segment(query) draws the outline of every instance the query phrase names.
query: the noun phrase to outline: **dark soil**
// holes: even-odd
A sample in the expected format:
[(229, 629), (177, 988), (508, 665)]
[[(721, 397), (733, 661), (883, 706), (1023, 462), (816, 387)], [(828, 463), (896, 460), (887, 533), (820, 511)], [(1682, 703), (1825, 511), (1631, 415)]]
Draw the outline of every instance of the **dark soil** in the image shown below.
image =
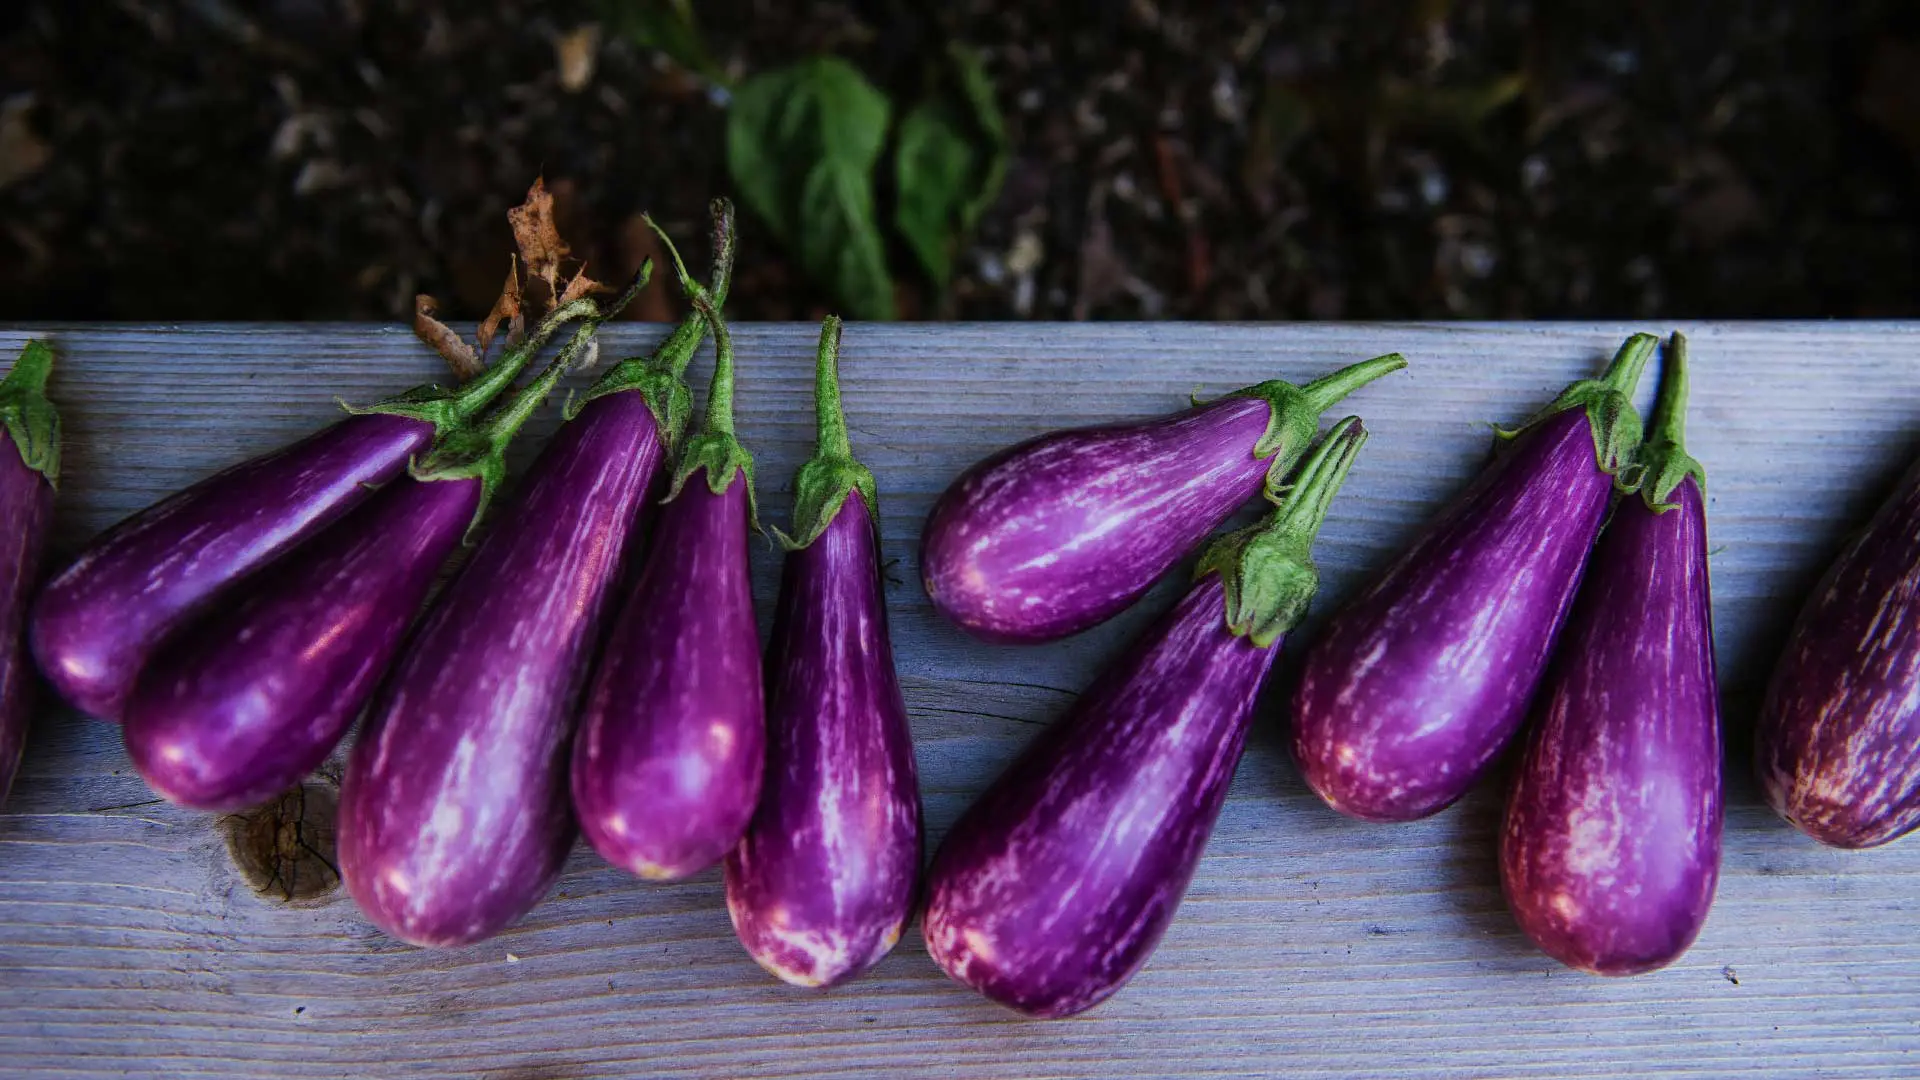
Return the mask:
[[(904, 314), (974, 318), (1854, 317), (1920, 315), (1920, 18), (1910, 2), (1519, 3), (1500, 0), (1302, 0), (1285, 4), (787, 3), (722, 0), (697, 5), (709, 49), (736, 76), (825, 50), (848, 57), (882, 87), (909, 92), (949, 37), (983, 52), (1012, 136), (1014, 162), (947, 295), (934, 295), (896, 251)], [(408, 319), (418, 290), (471, 319), (489, 307), (512, 246), (503, 213), (542, 171), (558, 195), (564, 231), (608, 280), (654, 251), (636, 216), (650, 209), (677, 235), (700, 237), (704, 200), (726, 190), (723, 92), (611, 31), (575, 55), (577, 91), (564, 86), (559, 43), (609, 11), (561, 4), (339, 0), (29, 0), (0, 15), (0, 319)], [(739, 318), (812, 318), (828, 302), (748, 220), (732, 310)], [(664, 317), (671, 293), (654, 289), (642, 316)]]

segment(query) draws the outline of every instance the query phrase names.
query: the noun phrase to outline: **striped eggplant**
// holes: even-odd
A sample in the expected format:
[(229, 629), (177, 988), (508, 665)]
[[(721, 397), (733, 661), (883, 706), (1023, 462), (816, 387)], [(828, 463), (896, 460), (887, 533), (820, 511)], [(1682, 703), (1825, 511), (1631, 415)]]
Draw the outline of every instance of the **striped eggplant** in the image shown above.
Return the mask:
[(1084, 1011), (1111, 996), (1146, 962), (1187, 889), (1242, 752), (1257, 696), (1286, 634), (1304, 614), (1318, 584), (1310, 544), (1366, 435), (1356, 419), (1342, 421), (1305, 462), (1295, 483), (1266, 521), (1216, 541), (1201, 559), (1197, 584), (1120, 662), (1111, 668), (968, 809), (945, 839), (929, 871), (924, 934), (930, 955), (950, 976), (1001, 1004), (1035, 1017), (1061, 1017)]
[(141, 668), (166, 634), (198, 614), (221, 589), (273, 560), (341, 518), (377, 486), (403, 473), (410, 459), (481, 412), (506, 389), (560, 327), (595, 310), (584, 299), (555, 310), (524, 341), (472, 381), (452, 391), (426, 385), (369, 406), (348, 409), (352, 415), (282, 450), (230, 467), (120, 522), (89, 544), (74, 561), (47, 583), (35, 604), (30, 625), (31, 647), (42, 673), (67, 702), (93, 717), (118, 722)]
[(158, 794), (179, 806), (229, 811), (257, 804), (302, 778), (326, 759), (378, 685), (444, 562), (476, 522), (501, 479), (506, 444), (549, 394), (572, 361), (586, 353), (603, 314), (586, 318), (555, 362), (497, 412), (451, 430), (420, 460), (326, 531), (250, 579), (242, 597), (214, 609), (166, 639), (136, 683), (124, 716), (123, 737), (134, 766)]
[(1673, 335), (1651, 431), (1639, 454), (1644, 476), (1639, 493), (1622, 499), (1597, 544), (1543, 689), (1543, 702), (1509, 800), (1500, 845), (1500, 869), (1507, 902), (1524, 932), (1547, 953), (1571, 967), (1606, 975), (1633, 975), (1664, 967), (1685, 952), (1704, 924), (1718, 880), (1722, 829), (1721, 730), (1715, 677), (1704, 502), (1705, 471), (1684, 449), (1683, 428), (1687, 394), (1684, 338)]
[(1789, 822), (1818, 842), (1839, 848), (1863, 849), (1891, 842), (1920, 827), (1920, 464), (1914, 465), (1864, 528), (1847, 543), (1803, 607), (1772, 677), (1755, 731), (1755, 770), (1768, 803)]
[(939, 498), (922, 533), (921, 568), (926, 591), (936, 609), (971, 635), (992, 642), (1027, 643), (1052, 640), (1090, 628), (1131, 605), (1258, 491), (1287, 475), (1314, 437), (1321, 413), (1363, 385), (1407, 365), (1393, 353), (1350, 366), (1300, 388), (1277, 380), (1252, 386), (1182, 413), (1151, 422), (1057, 431), (1011, 447), (970, 468)]
[[(392, 936), (424, 946), (459, 946), (491, 936), (532, 909), (556, 881), (576, 834), (566, 782), (573, 716), (616, 578), (634, 548), (685, 420), (687, 395), (681, 376), (705, 332), (705, 320), (696, 312), (651, 357), (631, 359), (609, 370), (519, 483), (518, 492), (415, 632), (368, 714), (344, 777), (337, 830), (340, 873), (361, 911)], [(716, 205), (714, 296), (724, 296), (731, 260), (730, 206)], [(675, 256), (683, 287), (698, 291)]]
[(822, 328), (816, 372), (817, 448), (797, 475), (795, 519), (766, 666), (767, 762), (759, 805), (743, 838), (725, 861), (726, 898), (733, 926), (746, 949), (769, 973), (798, 986), (826, 986), (849, 979), (877, 963), (897, 942), (913, 908), (922, 850), (920, 802), (908, 720), (893, 661), (878, 550), (877, 494), (872, 474), (853, 458), (839, 396), (837, 364), (841, 322), (831, 316)]
[(1292, 752), (1310, 788), (1341, 813), (1368, 820), (1403, 821), (1431, 815), (1453, 803), (1483, 774), (1523, 721), (1617, 486), (1630, 486), (1642, 426), (1629, 398), (1658, 340), (1644, 333), (1627, 340), (1602, 378), (1576, 383), (1512, 437), (1512, 443), (1382, 576), (1333, 617), (1308, 655), (1293, 701)]
[(5, 429), (5, 445), (0, 447), (0, 537), (0, 806), (5, 802), (22, 755), (32, 703), (34, 677), (25, 639), (28, 604), (37, 580), (39, 561), (52, 520), (54, 491), (59, 472), (61, 426), (58, 412), (44, 393), (55, 355), (43, 341), (29, 341), (0, 386), (0, 423)]
[(574, 808), (587, 841), (609, 862), (650, 880), (680, 879), (716, 864), (743, 835), (759, 796), (765, 756), (765, 720), (757, 635), (749, 580), (748, 543), (755, 522), (752, 460), (733, 433), (734, 362), (729, 332), (705, 297), (695, 296), (695, 306), (705, 314), (716, 338), (716, 357), (703, 428), (688, 441), (637, 582), (622, 604), (589, 687), (574, 747), (571, 777)]

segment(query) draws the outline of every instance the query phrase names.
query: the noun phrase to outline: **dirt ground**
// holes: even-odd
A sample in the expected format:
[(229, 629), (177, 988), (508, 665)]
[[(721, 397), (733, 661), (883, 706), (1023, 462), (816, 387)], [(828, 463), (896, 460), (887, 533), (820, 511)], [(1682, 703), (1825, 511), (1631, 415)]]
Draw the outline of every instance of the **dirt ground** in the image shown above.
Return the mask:
[[(1508, 0), (1301, 0), (1285, 3), (810, 3), (720, 0), (696, 5), (710, 52), (735, 77), (819, 51), (844, 55), (884, 89), (909, 91), (949, 39), (980, 50), (1006, 119), (1014, 155), (1004, 188), (963, 253), (950, 291), (937, 293), (895, 252), (905, 317), (1281, 319), (1916, 316), (1920, 305), (1920, 7), (1894, 2), (1521, 3)], [(477, 319), (498, 289), (512, 241), (503, 213), (543, 171), (575, 248), (612, 278), (655, 251), (637, 217), (649, 209), (679, 236), (698, 237), (705, 199), (727, 191), (723, 91), (622, 35), (607, 5), (347, 0), (28, 0), (0, 19), (0, 320), (407, 319), (417, 291), (435, 292), (450, 312)], [(829, 301), (747, 220), (731, 311), (741, 319), (811, 318)], [(655, 289), (635, 316), (671, 315), (672, 292)]]

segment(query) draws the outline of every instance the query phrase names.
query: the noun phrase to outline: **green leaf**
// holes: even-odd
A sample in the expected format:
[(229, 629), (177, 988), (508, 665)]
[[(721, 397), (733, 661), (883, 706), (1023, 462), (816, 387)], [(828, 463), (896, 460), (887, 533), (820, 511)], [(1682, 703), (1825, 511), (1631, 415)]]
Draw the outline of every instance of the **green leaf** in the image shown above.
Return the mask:
[(728, 117), (728, 166), (742, 200), (796, 256), (803, 269), (827, 288), (858, 319), (894, 318), (892, 287), (877, 219), (873, 175), (883, 147), (891, 110), (888, 100), (851, 66), (836, 58), (817, 58), (753, 77), (736, 90)]
[(989, 81), (976, 53), (955, 45), (949, 54), (955, 76), (953, 92), (920, 103), (901, 124), (896, 151), (897, 202), (895, 224), (935, 284), (944, 288), (951, 277), (954, 248), (996, 198), (1004, 179), (1008, 155), (1004, 124)]
[(698, 27), (691, 0), (606, 0), (603, 6), (607, 19), (616, 29), (644, 47), (657, 50), (682, 67), (721, 85), (728, 83), (724, 72), (713, 58)]
[(984, 168), (980, 154), (957, 126), (949, 108), (942, 102), (926, 102), (915, 108), (901, 124), (896, 155), (897, 206), (895, 224), (936, 285), (944, 288), (950, 279), (954, 249), (959, 234), (970, 222), (966, 220), (976, 197), (972, 191), (974, 177)]

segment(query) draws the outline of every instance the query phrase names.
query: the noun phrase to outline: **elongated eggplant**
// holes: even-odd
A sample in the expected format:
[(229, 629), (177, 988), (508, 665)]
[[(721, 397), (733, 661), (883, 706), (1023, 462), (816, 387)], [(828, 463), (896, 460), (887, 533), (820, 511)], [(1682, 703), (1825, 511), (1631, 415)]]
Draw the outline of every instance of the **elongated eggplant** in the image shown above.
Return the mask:
[(1111, 996), (1147, 961), (1188, 887), (1242, 752), (1258, 693), (1286, 634), (1302, 618), (1319, 583), (1310, 546), (1366, 435), (1356, 419), (1341, 421), (1303, 465), (1296, 483), (1265, 522), (1221, 538), (1202, 557), (1197, 585), (1122, 660), (1111, 668), (970, 807), (947, 836), (930, 868), (924, 934), (930, 955), (951, 977), (1000, 1003), (1035, 1017), (1061, 1017), (1084, 1011)]
[(31, 647), (41, 670), (64, 699), (83, 712), (104, 720), (119, 721), (139, 672), (163, 637), (204, 609), (216, 593), (339, 520), (377, 486), (403, 473), (410, 459), (480, 412), (504, 391), (562, 325), (593, 313), (593, 302), (582, 300), (557, 309), (522, 343), (472, 381), (452, 391), (427, 385), (370, 406), (282, 450), (230, 467), (120, 522), (96, 539), (42, 589), (31, 616)]
[(1475, 783), (1522, 724), (1617, 486), (1630, 486), (1642, 426), (1629, 398), (1658, 340), (1644, 333), (1627, 340), (1602, 378), (1576, 383), (1517, 433), (1503, 454), (1368, 588), (1332, 618), (1309, 654), (1293, 702), (1293, 754), (1309, 787), (1341, 813), (1373, 821), (1405, 821), (1433, 814), (1453, 803)]
[(930, 515), (922, 536), (921, 567), (926, 590), (936, 610), (972, 635), (992, 642), (1044, 642), (1084, 630), (1130, 606), (1259, 490), (1286, 475), (1315, 436), (1320, 414), (1358, 388), (1407, 364), (1397, 353), (1350, 366), (1301, 388), (1277, 380), (1259, 384), (1179, 414), (1145, 423), (1075, 429), (1048, 434), (1007, 449), (970, 468), (944, 492)]
[[(416, 631), (368, 714), (343, 782), (337, 833), (341, 875), (362, 912), (389, 934), (420, 946), (452, 946), (488, 938), (529, 911), (550, 889), (576, 837), (566, 776), (574, 714), (615, 581), (652, 507), (647, 497), (664, 478), (666, 450), (680, 441), (687, 397), (681, 377), (704, 333), (705, 319), (696, 312), (651, 357), (628, 360), (601, 378), (588, 402), (563, 426), (520, 484), (519, 491)], [(731, 262), (730, 206), (717, 204), (714, 295), (724, 295)], [(698, 291), (674, 253), (684, 288)]]
[(1548, 954), (1572, 967), (1605, 975), (1632, 975), (1666, 966), (1686, 951), (1704, 924), (1718, 881), (1722, 830), (1721, 730), (1715, 677), (1704, 502), (1705, 470), (1683, 449), (1686, 394), (1685, 341), (1678, 333), (1670, 344), (1652, 430), (1639, 455), (1644, 471), (1640, 492), (1621, 500), (1596, 546), (1543, 690), (1543, 703), (1510, 797), (1499, 849), (1506, 899), (1523, 931)]
[(61, 427), (58, 412), (44, 393), (55, 356), (44, 342), (30, 340), (0, 386), (0, 426), (4, 426), (6, 438), (0, 448), (0, 567), (0, 805), (4, 805), (23, 752), (31, 708), (34, 678), (24, 634), (29, 601), (37, 581), (39, 561), (52, 520), (54, 490), (59, 474)]
[(716, 357), (703, 429), (688, 442), (638, 580), (620, 610), (590, 685), (574, 747), (571, 777), (574, 806), (586, 839), (607, 861), (648, 879), (679, 879), (716, 864), (741, 837), (758, 801), (765, 759), (764, 701), (748, 566), (749, 533), (755, 521), (752, 460), (733, 433), (734, 366), (730, 334), (707, 298), (696, 295), (694, 305), (706, 315), (716, 339)]
[(316, 538), (251, 578), (242, 598), (219, 607), (167, 638), (137, 681), (124, 717), (123, 736), (133, 765), (159, 795), (181, 806), (230, 811), (257, 804), (304, 777), (330, 754), (383, 677), (443, 563), (475, 523), (501, 480), (507, 443), (589, 345), (602, 315), (585, 320), (555, 362), (498, 412), (449, 431), (429, 454)]
[(841, 321), (830, 316), (822, 329), (817, 366), (817, 450), (797, 474), (794, 524), (767, 662), (767, 765), (758, 810), (725, 864), (726, 899), (733, 926), (747, 951), (770, 973), (797, 986), (827, 986), (849, 979), (875, 964), (896, 944), (912, 911), (922, 851), (920, 802), (909, 725), (892, 657), (878, 548), (877, 492), (872, 474), (854, 459), (840, 402), (837, 368)]
[(1769, 805), (1790, 823), (1824, 845), (1861, 850), (1894, 841), (1920, 827), (1920, 464), (1915, 464), (1864, 528), (1846, 544), (1802, 609), (1771, 679), (1755, 732), (1755, 770)]

